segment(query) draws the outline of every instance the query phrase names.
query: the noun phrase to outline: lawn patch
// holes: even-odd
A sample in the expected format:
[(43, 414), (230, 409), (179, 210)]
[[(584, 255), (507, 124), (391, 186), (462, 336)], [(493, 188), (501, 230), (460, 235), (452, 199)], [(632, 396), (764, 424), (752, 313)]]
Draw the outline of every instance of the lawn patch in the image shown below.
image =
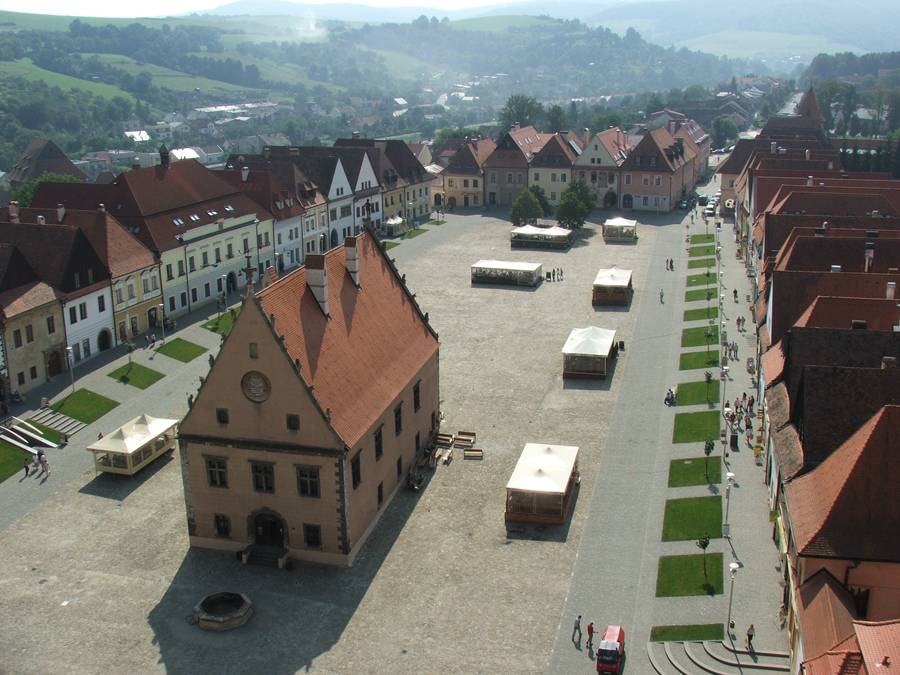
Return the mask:
[(389, 250), (400, 245), (400, 242), (388, 241), (382, 241), (381, 244), (384, 251)]
[(716, 263), (716, 258), (699, 258), (699, 259), (688, 260), (688, 268), (692, 269), (701, 268), (708, 268), (715, 267)]
[(33, 420), (27, 420), (28, 424), (35, 427), (40, 430), (41, 434), (49, 441), (55, 443), (59, 443), (61, 440), (61, 433), (42, 424)]
[(709, 439), (717, 440), (720, 436), (720, 427), (721, 413), (716, 410), (676, 414), (674, 424), (673, 443), (703, 442)]
[(403, 235), (403, 239), (411, 239), (419, 236), (429, 231), (425, 228), (414, 228), (406, 231)]
[(57, 412), (87, 424), (94, 422), (119, 405), (119, 403), (87, 389), (78, 389), (67, 397), (53, 404), (51, 408)]
[(670, 461), (668, 487), (673, 488), (700, 485), (712, 485), (721, 483), (721, 458), (715, 456), (674, 460)]
[(720, 386), (719, 381), (715, 376), (708, 386), (705, 381), (680, 383), (677, 386), (676, 405), (681, 406), (706, 404), (719, 402), (720, 394)]
[[(689, 275), (687, 278), (687, 287), (706, 286), (711, 286), (716, 284), (716, 273), (709, 269), (707, 272), (703, 273)], [(713, 296), (715, 299), (715, 290)]]
[(215, 318), (203, 323), (202, 327), (213, 332), (218, 333), (223, 336), (227, 336), (230, 332), (241, 308), (237, 307), (228, 310)]
[(696, 540), (706, 535), (712, 539), (721, 538), (722, 530), (722, 499), (720, 495), (703, 497), (676, 499), (670, 499), (666, 501), (662, 538), (663, 541), (685, 541)]
[(718, 325), (711, 326), (701, 326), (693, 328), (684, 329), (682, 332), (681, 347), (685, 348), (703, 346), (717, 344), (719, 340)]
[(685, 370), (711, 368), (715, 368), (719, 366), (719, 354), (718, 350), (713, 350), (708, 353), (704, 351), (696, 352), (682, 353), (680, 357), (679, 370)]
[(109, 373), (108, 376), (123, 384), (131, 385), (140, 389), (145, 389), (164, 377), (164, 374), (137, 363), (132, 362), (121, 367)]
[(700, 288), (702, 289), (688, 290), (685, 294), (685, 302), (702, 301), (707, 301), (715, 303), (716, 301), (716, 288)]
[(24, 461), (30, 457), (25, 452), (10, 444), (4, 441), (0, 441), (0, 483), (12, 475), (19, 471), (23, 471)]
[(187, 363), (207, 351), (204, 347), (180, 338), (176, 338), (167, 342), (155, 350), (159, 353), (180, 361)]
[(656, 597), (672, 597), (721, 594), (723, 590), (723, 553), (710, 553), (703, 555), (663, 556), (659, 559)]
[(690, 245), (696, 245), (713, 243), (715, 240), (715, 234), (696, 234), (690, 236)]
[(440, 226), (446, 223), (446, 220), (440, 219), (432, 219), (428, 221), (429, 226), (430, 225)]
[(689, 248), (689, 257), (711, 256), (715, 255), (715, 244), (711, 245), (693, 246)]
[(687, 641), (720, 641), (724, 639), (724, 624), (718, 623), (713, 624), (668, 625), (652, 626), (650, 642)]
[(683, 319), (685, 321), (692, 321), (716, 319), (718, 316), (718, 306), (712, 305), (707, 307), (695, 309), (687, 310), (684, 312)]

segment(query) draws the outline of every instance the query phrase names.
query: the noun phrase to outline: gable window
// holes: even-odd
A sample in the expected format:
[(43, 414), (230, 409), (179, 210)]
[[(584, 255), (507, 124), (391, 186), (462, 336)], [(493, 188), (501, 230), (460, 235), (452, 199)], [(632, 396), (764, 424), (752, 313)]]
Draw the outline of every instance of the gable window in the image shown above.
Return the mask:
[(561, 173), (560, 176), (560, 182), (566, 183), (567, 181), (567, 177), (565, 173)]
[(221, 252), (220, 250), (217, 246), (214, 250), (214, 259), (216, 263), (220, 263), (221, 261)]
[(81, 285), (80, 279), (80, 275), (77, 271), (75, 274), (74, 272), (74, 285), (76, 289), (79, 289)]
[(166, 276), (167, 280), (172, 280), (173, 278), (173, 269), (171, 264), (167, 264), (166, 267)]
[(177, 260), (178, 276), (180, 277), (185, 275), (185, 271), (184, 262), (183, 260), (179, 260), (178, 262)]
[(626, 185), (630, 185), (631, 183), (631, 174), (624, 174), (624, 184)]
[(81, 320), (87, 319), (88, 314), (87, 313), (87, 306), (86, 302), (79, 303), (79, 316)]
[(645, 187), (650, 185), (650, 177), (645, 175), (642, 178), (642, 183)]
[(194, 256), (189, 256), (188, 261), (188, 267), (190, 272), (194, 272), (196, 268), (195, 265), (195, 260)]
[[(473, 186), (474, 188), (478, 188), (479, 186), (479, 180), (477, 179), (473, 179)], [(420, 187), (419, 194), (420, 198), (421, 196), (422, 191)]]
[(216, 414), (217, 422), (224, 425), (229, 423), (229, 412), (227, 408), (216, 408)]
[(53, 316), (48, 316), (46, 320), (47, 326), (47, 331), (49, 335), (55, 333), (55, 321)]
[(208, 482), (209, 486), (213, 487), (228, 488), (227, 467), (227, 460), (220, 458), (206, 457), (206, 469)]
[(311, 524), (303, 524), (303, 532), (304, 542), (307, 548), (313, 548), (317, 549), (322, 547), (321, 528), (319, 525)]
[(464, 179), (463, 182), (463, 186), (464, 188), (468, 188), (469, 186), (469, 181), (468, 179)]
[(374, 447), (375, 457), (376, 461), (380, 460), (383, 454), (383, 426), (380, 426), (376, 431), (374, 435)]
[[(101, 313), (105, 311), (105, 297), (103, 296), (99, 296), (98, 299), (98, 311)], [(133, 292), (133, 287), (129, 286), (129, 290)]]
[(355, 489), (361, 484), (361, 452), (356, 454), (356, 455), (351, 462), (351, 476), (353, 489)]
[(414, 412), (418, 412), (421, 406), (421, 402), (420, 389), (421, 381), (419, 381), (414, 385), (413, 392), (413, 398)]
[(251, 462), (251, 471), (253, 487), (256, 492), (269, 493), (274, 493), (274, 465), (266, 462)]
[(655, 175), (655, 184), (656, 186), (660, 186), (661, 184), (661, 176), (657, 175), (656, 177)]
[(286, 414), (286, 426), (288, 430), (295, 431), (299, 431), (300, 427), (300, 419), (299, 415), (295, 414)]
[(216, 535), (222, 537), (230, 537), (231, 527), (230, 518), (226, 515), (218, 513), (214, 515), (214, 524)]
[(402, 431), (402, 403), (394, 409), (394, 417), (395, 435), (399, 435)]
[(23, 346), (21, 331), (20, 329), (15, 329), (13, 333), (14, 343), (14, 348), (19, 348)]
[(250, 250), (249, 243), (249, 239), (245, 237), (244, 237), (242, 241), (243, 247), (243, 252), (247, 254)]
[(233, 244), (231, 243), (227, 243), (226, 246), (226, 256), (229, 260), (230, 259), (234, 257), (233, 248)]
[(33, 328), (31, 324), (27, 324), (25, 328), (26, 343), (30, 343), (34, 341)]
[(311, 466), (299, 466), (296, 468), (298, 485), (298, 492), (300, 496), (316, 498), (320, 498), (320, 485), (319, 468)]
[(209, 264), (208, 252), (204, 250), (201, 254), (202, 258), (202, 266), (206, 268)]
[(555, 173), (551, 173), (551, 182), (555, 183), (556, 181), (557, 183), (557, 174)]
[(124, 295), (122, 287), (118, 284), (115, 289), (116, 303), (121, 304), (124, 302)]
[(69, 308), (69, 316), (70, 324), (74, 324), (77, 323), (77, 312), (76, 307), (73, 306)]

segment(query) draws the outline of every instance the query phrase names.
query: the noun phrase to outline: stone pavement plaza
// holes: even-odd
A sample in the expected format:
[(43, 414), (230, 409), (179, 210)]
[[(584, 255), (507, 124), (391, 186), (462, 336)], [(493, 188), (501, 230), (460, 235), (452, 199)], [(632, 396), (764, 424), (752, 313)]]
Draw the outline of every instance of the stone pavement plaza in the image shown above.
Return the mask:
[[(587, 531), (596, 545), (631, 557), (632, 580), (623, 580), (622, 610), (600, 599), (583, 613), (623, 622), (630, 631), (628, 672), (647, 673), (645, 646), (650, 623), (670, 623), (655, 612), (633, 611), (655, 584), (655, 559), (663, 506), (647, 476), (666, 483), (659, 458), (646, 463), (637, 441), (671, 441), (671, 416), (661, 410), (662, 391), (651, 385), (677, 360), (684, 278), (681, 214), (643, 217), (637, 245), (604, 245), (597, 228), (590, 225), (570, 252), (509, 251), (508, 223), (478, 215), (447, 217), (447, 223), (390, 251), (441, 338), (441, 380), (445, 431), (474, 430), (485, 453), (484, 462), (456, 460), (436, 470), (423, 492), (398, 492), (351, 570), (299, 564), (292, 572), (240, 565), (232, 556), (188, 549), (178, 458), (161, 461), (134, 480), (94, 475), (85, 447), (101, 427), (109, 430), (139, 412), (180, 414), (206, 363), (205, 355), (139, 394), (84, 431), (54, 461), (67, 469), (71, 478), (37, 501), (27, 495), (37, 486), (18, 483), (17, 475), (0, 486), (1, 510), (16, 509), (17, 496), (30, 505), (27, 514), (0, 523), (0, 655), (0, 671), (18, 673), (70, 672), (293, 673), (298, 671), (430, 673), (591, 672), (593, 665), (581, 651), (570, 667), (553, 648), (557, 635), (571, 630), (570, 606), (581, 585), (602, 577), (603, 567), (581, 535)], [(580, 446), (581, 487), (569, 524), (562, 528), (517, 528), (508, 535), (503, 522), (505, 487), (524, 442), (543, 441)], [(571, 327), (591, 325), (615, 328), (626, 345), (610, 379), (602, 383), (563, 383), (561, 348)], [(469, 265), (481, 258), (536, 261), (565, 270), (565, 280), (531, 289), (470, 286)], [(243, 591), (254, 601), (257, 614), (247, 626), (223, 635), (204, 633), (186, 621), (200, 596), (218, 590)], [(614, 265), (633, 269), (636, 294), (630, 309), (594, 311), (589, 288), (598, 268)], [(632, 514), (623, 509), (611, 527), (585, 527), (597, 486), (614, 487), (623, 503), (636, 504)], [(625, 406), (648, 411), (626, 443), (607, 436), (613, 417)], [(213, 348), (219, 337), (194, 326), (183, 335)], [(671, 286), (665, 307), (658, 304), (660, 277)], [(671, 255), (682, 263), (666, 278), (662, 260)], [(636, 386), (625, 403), (618, 399), (628, 382)]]

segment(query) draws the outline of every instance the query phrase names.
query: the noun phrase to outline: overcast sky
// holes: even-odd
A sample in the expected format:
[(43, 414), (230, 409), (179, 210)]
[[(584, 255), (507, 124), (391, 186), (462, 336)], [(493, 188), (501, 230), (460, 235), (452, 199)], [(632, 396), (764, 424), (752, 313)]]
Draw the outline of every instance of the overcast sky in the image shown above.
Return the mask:
[[(154, 0), (150, 3), (133, 3), (120, 0), (80, 0), (74, 3), (68, 0), (0, 0), (0, 9), (4, 10), (48, 14), (117, 17), (178, 15), (195, 11), (201, 11), (228, 4), (231, 0)], [(438, 10), (451, 10), (477, 6), (502, 4), (502, 2), (486, 2), (482, 0), (313, 0), (309, 2), (300, 2), (296, 4), (362, 4), (372, 6), (414, 6), (429, 7)]]

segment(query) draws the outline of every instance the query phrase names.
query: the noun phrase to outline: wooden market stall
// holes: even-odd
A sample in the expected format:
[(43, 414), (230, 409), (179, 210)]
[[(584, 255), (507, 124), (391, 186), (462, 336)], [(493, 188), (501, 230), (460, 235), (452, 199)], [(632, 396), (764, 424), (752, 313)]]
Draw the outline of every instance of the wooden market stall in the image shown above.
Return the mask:
[(94, 454), (95, 470), (105, 472), (127, 475), (133, 475), (163, 454), (176, 448), (178, 420), (152, 417), (148, 415), (140, 415), (88, 446), (87, 450)]
[(489, 260), (480, 260), (471, 266), (471, 283), (489, 283), (513, 285), (536, 286), (543, 280), (542, 264), (537, 263)]
[(632, 279), (632, 271), (615, 267), (599, 269), (593, 283), (592, 300), (592, 305), (629, 305), (633, 294)]
[(514, 521), (561, 524), (565, 521), (579, 477), (577, 462), (579, 448), (575, 446), (549, 445), (542, 443), (526, 443), (506, 488), (507, 492), (505, 518), (506, 522)]
[(616, 334), (614, 330), (591, 326), (584, 328), (574, 328), (570, 333), (563, 347), (563, 378), (574, 378), (606, 379), (611, 360), (617, 356), (618, 350), (615, 338)]
[(572, 241), (572, 230), (557, 226), (547, 227), (538, 227), (531, 225), (525, 225), (511, 230), (511, 248), (525, 247), (534, 248), (567, 249), (571, 247)]
[(620, 217), (616, 217), (605, 220), (602, 229), (603, 236), (605, 241), (635, 242), (637, 238), (637, 234), (636, 229), (637, 221)]

